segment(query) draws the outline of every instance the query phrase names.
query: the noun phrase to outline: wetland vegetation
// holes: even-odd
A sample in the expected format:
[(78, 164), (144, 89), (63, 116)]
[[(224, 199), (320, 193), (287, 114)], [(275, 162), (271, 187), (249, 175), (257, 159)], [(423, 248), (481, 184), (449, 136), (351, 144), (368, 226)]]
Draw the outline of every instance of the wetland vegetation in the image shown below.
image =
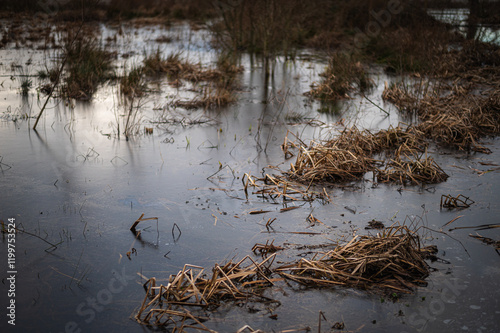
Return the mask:
[(18, 328), (51, 330), (200, 331), (221, 332), (395, 331), (428, 332), (467, 330), (493, 332), (498, 330), (499, 227), (500, 101), (500, 1), (322, 0), (114, 1), (58, 1), (6, 0), (0, 11), (0, 118), (0, 171), (3, 256), (8, 232), (7, 220), (15, 218), (19, 260)]

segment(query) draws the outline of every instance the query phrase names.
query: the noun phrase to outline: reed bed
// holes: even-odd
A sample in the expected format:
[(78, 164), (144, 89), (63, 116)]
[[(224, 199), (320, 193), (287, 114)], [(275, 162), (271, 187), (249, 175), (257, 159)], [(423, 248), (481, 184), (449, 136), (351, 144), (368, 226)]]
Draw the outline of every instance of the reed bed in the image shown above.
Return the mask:
[(405, 127), (397, 126), (374, 133), (365, 130), (361, 131), (355, 127), (347, 128), (342, 131), (339, 136), (325, 142), (313, 142), (307, 147), (300, 145), (295, 164), (291, 164), (290, 171), (284, 173), (291, 179), (306, 183), (328, 181), (347, 181), (360, 179), (368, 172), (379, 172), (379, 166), (383, 165), (385, 161), (373, 159), (374, 155), (383, 152), (397, 154), (404, 152), (415, 154), (424, 151), (426, 147), (423, 132), (412, 126)]
[(395, 292), (410, 293), (418, 286), (426, 285), (425, 279), (429, 274), (429, 267), (425, 260), (428, 251), (422, 245), (419, 237), (416, 232), (403, 225), (394, 225), (373, 236), (355, 236), (346, 244), (337, 246), (328, 252), (316, 254), (311, 260), (303, 258), (299, 261), (280, 266), (275, 271), (285, 278), (307, 286), (340, 286), (364, 289), (387, 289)]
[(263, 286), (273, 285), (279, 279), (270, 279), (271, 272), (270, 267), (275, 259), (274, 253), (258, 264), (249, 255), (235, 263), (231, 261), (222, 266), (216, 264), (211, 270), (211, 274), (205, 273), (204, 267), (189, 265), (185, 265), (183, 269), (176, 274), (170, 276), (166, 285), (157, 285), (155, 277), (148, 279), (144, 286), (146, 290), (146, 294), (140, 308), (135, 315), (135, 319), (142, 324), (151, 325), (158, 327), (172, 327), (181, 332), (186, 328), (195, 328), (207, 331), (211, 331), (201, 323), (207, 319), (201, 316), (193, 314), (189, 309), (198, 309), (213, 310), (220, 306), (222, 301), (248, 301), (267, 302), (272, 301), (261, 294)]
[[(247, 174), (242, 179), (246, 195), (249, 186), (256, 188), (253, 194), (274, 200), (281, 199), (285, 202), (289, 200), (298, 200), (311, 201), (317, 199), (327, 202), (331, 201), (324, 188), (320, 191), (312, 187), (313, 185), (361, 180), (367, 173), (372, 172), (374, 181), (418, 185), (428, 183), (438, 183), (446, 180), (448, 176), (432, 158), (427, 153), (427, 142), (425, 138), (425, 133), (415, 126), (405, 126), (401, 125), (373, 133), (367, 130), (360, 130), (356, 127), (346, 128), (338, 135), (332, 139), (320, 142), (312, 141), (307, 147), (300, 139), (292, 140), (288, 138), (288, 133), (281, 147), (287, 160), (295, 156), (295, 162), (291, 163), (288, 171), (280, 171), (281, 175), (266, 175), (260, 178), (251, 176)], [(377, 160), (375, 156), (383, 157), (381, 153), (385, 153), (386, 158)]]
[(479, 95), (474, 90), (474, 85), (467, 86), (458, 84), (434, 93), (408, 87), (401, 83), (386, 87), (383, 94), (383, 98), (393, 103), (403, 112), (415, 114), (421, 122), (415, 127), (427, 137), (443, 145), (453, 147), (461, 150), (491, 153), (488, 149), (478, 143), (481, 138), (491, 135), (498, 135), (500, 131), (500, 94), (498, 89), (492, 89), (493, 92), (486, 93)]

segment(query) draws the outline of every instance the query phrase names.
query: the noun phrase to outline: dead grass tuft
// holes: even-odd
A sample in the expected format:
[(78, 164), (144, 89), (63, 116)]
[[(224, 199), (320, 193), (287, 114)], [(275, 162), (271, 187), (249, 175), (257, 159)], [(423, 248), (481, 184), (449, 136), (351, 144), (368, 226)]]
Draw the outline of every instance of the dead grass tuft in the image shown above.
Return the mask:
[(333, 250), (315, 255), (312, 259), (301, 259), (300, 261), (278, 267), (276, 271), (283, 277), (308, 286), (341, 286), (365, 289), (388, 289), (396, 292), (409, 293), (418, 286), (427, 284), (424, 280), (429, 274), (429, 267), (425, 260), (425, 253), (419, 237), (416, 232), (411, 230), (406, 225), (394, 225), (373, 236), (356, 236), (346, 244), (336, 246)]
[(270, 267), (274, 260), (274, 254), (259, 263), (255, 262), (251, 257), (247, 256), (235, 264), (231, 261), (222, 266), (215, 264), (208, 277), (203, 267), (190, 265), (185, 265), (183, 269), (176, 274), (170, 276), (166, 285), (157, 286), (155, 277), (148, 279), (144, 286), (146, 290), (146, 294), (141, 306), (135, 316), (136, 320), (143, 324), (161, 327), (174, 327), (180, 331), (186, 328), (196, 328), (209, 331), (202, 323), (204, 318), (192, 314), (188, 309), (214, 309), (220, 306), (223, 301), (236, 301), (240, 300), (249, 301), (271, 301), (262, 295), (262, 287), (270, 285), (280, 279), (269, 279)]
[(463, 150), (471, 150), (480, 152), (489, 153), (488, 149), (482, 146), (477, 142), (483, 137), (500, 133), (500, 94), (498, 89), (478, 95), (474, 85), (456, 84), (448, 88), (443, 88), (432, 93), (417, 91), (413, 86), (409, 88), (403, 84), (396, 84), (385, 88), (383, 98), (392, 102), (403, 112), (415, 114), (421, 122), (415, 127), (429, 138), (443, 145), (449, 146)]
[(444, 181), (449, 177), (434, 160), (433, 158), (427, 155), (427, 152), (421, 154), (417, 154), (412, 150), (402, 146), (401, 148), (406, 148), (410, 153), (403, 153), (399, 149), (395, 158), (391, 159), (386, 165), (385, 169), (379, 169), (376, 171), (376, 175), (379, 182), (393, 182), (401, 184), (410, 184), (439, 183)]
[(335, 100), (343, 98), (349, 98), (349, 93), (355, 90), (364, 91), (372, 86), (372, 80), (371, 80), (360, 62), (354, 59), (352, 55), (338, 52), (333, 54), (329, 60), (327, 68), (321, 75), (323, 78), (322, 82), (312, 90), (305, 95), (324, 100)]

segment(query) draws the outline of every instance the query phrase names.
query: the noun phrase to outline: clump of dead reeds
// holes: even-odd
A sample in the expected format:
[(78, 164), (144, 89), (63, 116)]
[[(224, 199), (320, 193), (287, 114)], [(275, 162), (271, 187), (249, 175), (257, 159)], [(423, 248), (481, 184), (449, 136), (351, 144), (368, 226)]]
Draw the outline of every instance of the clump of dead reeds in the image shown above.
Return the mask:
[(427, 146), (420, 131), (411, 126), (405, 128), (398, 126), (383, 130), (374, 134), (367, 130), (361, 131), (355, 127), (345, 128), (337, 137), (325, 142), (313, 142), (307, 147), (301, 145), (294, 164), (291, 164), (290, 170), (286, 174), (289, 178), (305, 183), (327, 181), (347, 181), (360, 179), (368, 172), (377, 170), (378, 166), (383, 164), (383, 161), (374, 159), (373, 155), (383, 152), (396, 151), (402, 147), (409, 151), (421, 151)]
[(173, 102), (173, 106), (180, 107), (187, 109), (193, 109), (202, 108), (207, 109), (217, 107), (221, 107), (226, 106), (234, 102), (236, 98), (232, 92), (228, 89), (216, 86), (215, 87), (209, 86), (203, 89), (201, 95), (194, 98), (190, 100), (178, 100)]
[(338, 52), (333, 54), (329, 60), (327, 68), (321, 75), (323, 78), (322, 82), (312, 90), (305, 94), (315, 98), (326, 100), (335, 100), (348, 97), (350, 92), (356, 89), (360, 91), (364, 91), (372, 86), (372, 82), (365, 70), (360, 62), (354, 59), (352, 55)]
[[(449, 177), (434, 160), (432, 157), (428, 156), (427, 152), (419, 154), (416, 153), (407, 147), (401, 147), (394, 158), (387, 163), (385, 169), (377, 169), (376, 174), (378, 182), (393, 182), (401, 184), (413, 184), (417, 185), (425, 183), (439, 183), (444, 181)], [(411, 153), (404, 153), (404, 149), (410, 152)]]
[(291, 181), (284, 176), (280, 175), (273, 175), (267, 174), (261, 178), (250, 175), (245, 173), (242, 179), (245, 193), (248, 198), (248, 188), (251, 187), (255, 189), (255, 191), (251, 193), (260, 197), (276, 202), (280, 200), (284, 203), (292, 201), (313, 201), (317, 199), (328, 203), (330, 199), (325, 189), (317, 190), (305, 185)]
[(148, 279), (144, 286), (146, 290), (146, 294), (141, 306), (134, 317), (140, 323), (164, 328), (173, 327), (181, 331), (186, 328), (195, 328), (210, 331), (201, 323), (205, 319), (192, 313), (189, 309), (215, 309), (224, 301), (236, 301), (240, 300), (251, 301), (270, 301), (260, 293), (263, 286), (271, 285), (277, 280), (269, 278), (271, 272), (270, 267), (276, 255), (272, 255), (258, 264), (249, 255), (235, 263), (231, 261), (222, 266), (215, 264), (210, 275), (206, 273), (203, 267), (190, 265), (185, 265), (183, 269), (176, 274), (169, 277), (167, 284), (157, 286), (155, 277)]
[(417, 286), (426, 285), (425, 279), (429, 274), (429, 267), (425, 260), (425, 254), (418, 234), (404, 225), (394, 225), (373, 236), (356, 236), (346, 244), (337, 246), (332, 250), (325, 253), (316, 254), (312, 259), (302, 259), (297, 262), (280, 266), (276, 270), (280, 275), (286, 278), (308, 286), (341, 286), (365, 289), (388, 289), (396, 292), (409, 293)]
[(79, 99), (90, 99), (97, 89), (98, 85), (114, 77), (112, 63), (112, 54), (101, 47), (97, 39), (91, 36), (78, 36), (73, 40), (68, 39), (66, 43), (66, 72), (63, 90), (68, 97)]
[(144, 95), (147, 89), (147, 85), (144, 78), (143, 73), (144, 68), (140, 67), (134, 67), (127, 73), (126, 71), (120, 79), (120, 91), (124, 96), (133, 97), (140, 97)]
[[(308, 146), (297, 138), (297, 142), (286, 137), (282, 149), (287, 159), (295, 156), (295, 162), (290, 164), (290, 169), (279, 174), (271, 175), (267, 174), (261, 178), (251, 176), (247, 174), (243, 178), (243, 183), (246, 195), (249, 186), (258, 189), (252, 193), (274, 201), (281, 198), (284, 202), (288, 200), (299, 200), (310, 201), (318, 199), (326, 202), (330, 201), (325, 189), (318, 191), (312, 185), (337, 182), (344, 182), (362, 179), (368, 172), (372, 172), (374, 181), (387, 182), (416, 185), (441, 182), (447, 180), (448, 176), (426, 152), (427, 144), (424, 132), (414, 126), (406, 126), (401, 125), (373, 133), (367, 130), (360, 131), (357, 127), (346, 128), (338, 135), (329, 140), (318, 142), (313, 140)], [(385, 159), (375, 159), (376, 156), (384, 157), (385, 152)]]
[(149, 55), (144, 58), (143, 63), (144, 72), (149, 75), (153, 75), (166, 74), (170, 78), (175, 79), (180, 78), (191, 75), (199, 70), (199, 66), (188, 62), (182, 59), (182, 54), (179, 52), (169, 54), (166, 58), (163, 58), (162, 53), (158, 47), (155, 52)]
[(419, 87), (409, 87), (401, 83), (386, 87), (383, 94), (383, 98), (392, 102), (403, 112), (416, 114), (420, 122), (416, 127), (420, 131), (427, 137), (440, 144), (457, 148), (463, 150), (471, 150), (488, 153), (488, 149), (482, 146), (478, 142), (483, 136), (500, 134), (500, 94), (497, 89), (490, 93), (479, 95), (473, 91), (471, 86), (457, 85), (452, 86), (447, 89), (442, 88), (439, 94), (435, 93), (422, 92)]
[(174, 106), (188, 109), (220, 107), (233, 103), (236, 99), (234, 92), (236, 86), (235, 81), (236, 75), (244, 69), (240, 66), (237, 66), (234, 61), (229, 55), (223, 54), (219, 56), (215, 68), (204, 68), (199, 64), (193, 64), (182, 58), (181, 53), (175, 53), (171, 54), (164, 59), (161, 54), (158, 48), (157, 51), (144, 59), (142, 71), (149, 75), (155, 74), (157, 75), (166, 74), (179, 87), (183, 79), (194, 84), (203, 83), (204, 85), (200, 90), (198, 95), (190, 100), (177, 100), (173, 102)]
[(309, 148), (301, 147), (295, 162), (291, 167), (287, 174), (290, 178), (303, 182), (311, 181), (311, 182), (334, 181), (340, 180), (345, 181), (356, 179), (360, 179), (366, 172), (373, 170), (378, 161), (364, 154), (356, 154), (349, 150), (343, 149), (333, 146), (330, 147), (322, 144), (312, 144)]

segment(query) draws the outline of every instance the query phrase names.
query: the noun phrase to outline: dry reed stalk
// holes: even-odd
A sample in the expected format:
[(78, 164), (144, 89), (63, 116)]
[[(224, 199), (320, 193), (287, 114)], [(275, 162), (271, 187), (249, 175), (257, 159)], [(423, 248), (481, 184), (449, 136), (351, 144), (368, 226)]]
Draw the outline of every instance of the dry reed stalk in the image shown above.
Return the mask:
[(283, 250), (284, 249), (283, 247), (274, 245), (274, 239), (270, 244), (267, 240), (265, 244), (256, 243), (252, 248), (252, 252), (257, 253), (258, 253), (264, 258), (266, 258), (268, 254)]
[(313, 201), (317, 199), (321, 200), (325, 202), (330, 202), (330, 199), (324, 189), (319, 192), (312, 189), (308, 186), (289, 181), (283, 175), (271, 175), (267, 174), (262, 178), (255, 177), (246, 173), (245, 173), (242, 180), (246, 196), (248, 197), (248, 188), (252, 187), (257, 190), (251, 193), (276, 202), (279, 198), (285, 203), (291, 201), (296, 201), (300, 200), (305, 201)]
[(473, 234), (469, 234), (470, 237), (480, 240), (485, 244), (494, 246), (495, 250), (500, 254), (500, 241), (496, 241), (493, 239), (486, 237), (484, 237), (478, 234), (474, 235)]
[(475, 202), (468, 197), (467, 197), (461, 194), (458, 194), (460, 195), (454, 197), (451, 195), (442, 195), (441, 198), (440, 204), (440, 208), (446, 208), (450, 209), (457, 208), (468, 208)]
[(405, 225), (393, 225), (375, 236), (355, 236), (346, 245), (338, 245), (332, 250), (322, 254), (318, 259), (301, 259), (300, 261), (278, 267), (275, 271), (286, 278), (310, 286), (335, 286), (335, 285), (365, 289), (379, 288), (388, 289), (399, 292), (409, 293), (417, 286), (426, 284), (424, 280), (429, 274), (429, 268), (424, 257), (419, 236)]

